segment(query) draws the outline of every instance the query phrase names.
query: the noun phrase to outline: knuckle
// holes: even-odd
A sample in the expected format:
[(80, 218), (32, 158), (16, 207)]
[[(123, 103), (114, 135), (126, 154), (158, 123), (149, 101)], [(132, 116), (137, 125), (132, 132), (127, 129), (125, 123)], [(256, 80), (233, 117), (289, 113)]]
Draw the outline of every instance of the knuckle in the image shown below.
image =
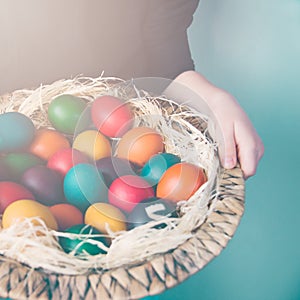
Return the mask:
[(249, 179), (247, 178), (254, 176), (256, 173), (256, 167), (252, 167), (254, 168), (251, 168), (247, 170), (245, 170), (243, 171), (245, 179)]

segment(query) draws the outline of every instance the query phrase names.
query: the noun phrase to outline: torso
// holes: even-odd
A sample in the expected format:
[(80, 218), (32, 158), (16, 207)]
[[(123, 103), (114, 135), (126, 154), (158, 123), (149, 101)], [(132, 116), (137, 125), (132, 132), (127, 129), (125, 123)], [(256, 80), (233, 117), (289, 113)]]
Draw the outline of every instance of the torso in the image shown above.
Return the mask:
[[(64, 1), (56, 0), (30, 0), (24, 1), (10, 0), (1, 2), (0, 15), (0, 38), (1, 42), (0, 55), (0, 93), (22, 88), (29, 88), (37, 86), (43, 83), (50, 83), (58, 79), (74, 77), (78, 75), (99, 76), (103, 71), (105, 76), (113, 76), (125, 78), (152, 76), (173, 77), (185, 67), (189, 69), (193, 66), (184, 33), (179, 33), (178, 38), (168, 41), (171, 31), (166, 33), (166, 37), (160, 37), (155, 31), (155, 26), (161, 26), (161, 30), (165, 27), (165, 23), (159, 24), (159, 9), (166, 4), (180, 2), (183, 6), (186, 0), (163, 0), (163, 6), (157, 0), (128, 0), (124, 1), (104, 0), (68, 0)], [(164, 56), (173, 54), (181, 56), (185, 61), (183, 66), (176, 67), (176, 57), (163, 65), (158, 60), (165, 61)], [(190, 6), (188, 19), (184, 20), (184, 26), (188, 26), (198, 1), (188, 0), (194, 3)], [(154, 66), (152, 59), (158, 61), (157, 66)], [(183, 47), (180, 54), (175, 51)], [(178, 26), (170, 23), (166, 26)], [(166, 6), (167, 11), (171, 13), (170, 9)], [(163, 22), (168, 22), (168, 16)], [(153, 24), (153, 34), (150, 29)], [(179, 44), (176, 48), (175, 42)]]

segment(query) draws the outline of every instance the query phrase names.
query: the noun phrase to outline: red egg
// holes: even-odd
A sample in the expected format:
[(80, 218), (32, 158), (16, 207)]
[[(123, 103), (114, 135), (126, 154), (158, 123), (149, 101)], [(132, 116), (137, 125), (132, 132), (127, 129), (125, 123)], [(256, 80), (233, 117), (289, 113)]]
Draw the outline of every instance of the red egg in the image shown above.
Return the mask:
[(2, 181), (4, 182), (0, 182), (0, 214), (2, 214), (8, 205), (17, 200), (25, 199), (34, 200), (35, 198), (31, 192), (23, 186), (19, 184), (13, 182), (7, 181)]
[(80, 210), (76, 207), (70, 204), (66, 203), (60, 203), (49, 207), (57, 222), (59, 230), (64, 230), (70, 227), (78, 224), (82, 224), (84, 220), (83, 215)]
[(89, 161), (88, 157), (84, 154), (78, 150), (70, 148), (65, 148), (67, 149), (62, 149), (57, 152), (48, 160), (47, 167), (54, 170), (59, 171), (57, 172), (61, 173), (64, 177), (68, 171), (75, 165), (82, 163), (88, 163)]
[(109, 95), (105, 95), (95, 99), (92, 105), (91, 112), (92, 120), (97, 129), (102, 133), (107, 136), (112, 137), (120, 137), (128, 130), (132, 127), (133, 120), (134, 116), (130, 109), (129, 105), (125, 103), (118, 98)]
[(131, 212), (136, 205), (143, 200), (149, 198), (154, 197), (154, 191), (147, 181), (138, 176), (132, 175), (126, 175), (118, 178), (113, 181), (109, 189), (108, 195), (109, 203), (127, 212)]

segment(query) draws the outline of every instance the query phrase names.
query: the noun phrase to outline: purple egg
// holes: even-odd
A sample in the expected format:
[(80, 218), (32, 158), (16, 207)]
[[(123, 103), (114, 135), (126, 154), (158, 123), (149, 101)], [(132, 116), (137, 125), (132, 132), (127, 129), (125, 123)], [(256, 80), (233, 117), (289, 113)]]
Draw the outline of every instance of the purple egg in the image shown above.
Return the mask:
[(106, 157), (100, 159), (96, 161), (96, 166), (98, 170), (102, 172), (107, 187), (109, 187), (114, 180), (119, 177), (126, 175), (137, 175), (136, 170), (137, 172), (137, 166), (129, 161), (128, 160), (116, 157)]
[(36, 200), (45, 205), (50, 206), (60, 203), (65, 202), (65, 199), (63, 189), (63, 178), (61, 174), (54, 170), (42, 165), (37, 165), (25, 171), (21, 178), (21, 183), (26, 187), (33, 193), (36, 198)]

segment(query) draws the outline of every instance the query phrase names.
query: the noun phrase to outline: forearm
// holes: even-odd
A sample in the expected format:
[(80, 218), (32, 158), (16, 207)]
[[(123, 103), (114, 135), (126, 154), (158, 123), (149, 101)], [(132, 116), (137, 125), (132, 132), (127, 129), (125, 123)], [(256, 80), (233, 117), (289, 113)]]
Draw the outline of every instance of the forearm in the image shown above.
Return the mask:
[(207, 102), (207, 100), (212, 98), (213, 97), (218, 93), (222, 92), (223, 91), (212, 84), (212, 83), (207, 80), (204, 76), (197, 72), (192, 70), (190, 70), (182, 73), (176, 77), (174, 81), (176, 82), (187, 86), (196, 92), (203, 100)]
[[(206, 103), (209, 108), (214, 111), (216, 107), (220, 105), (220, 101), (229, 101), (234, 102), (237, 106), (238, 104), (232, 95), (223, 89), (216, 86), (209, 81), (202, 75), (195, 71), (191, 70), (182, 73), (175, 78), (174, 83), (183, 85), (190, 89), (195, 93), (194, 97), (200, 98)], [(197, 105), (196, 103), (193, 104)]]
[(176, 77), (172, 83), (168, 87), (165, 91), (166, 96), (171, 98), (180, 103), (185, 103), (201, 112), (210, 116), (212, 116), (212, 112), (216, 113), (215, 108), (220, 105), (220, 101), (228, 101), (229, 98), (231, 102), (237, 103), (233, 96), (224, 90), (214, 85), (210, 82), (202, 75), (195, 71), (191, 70), (182, 73)]

